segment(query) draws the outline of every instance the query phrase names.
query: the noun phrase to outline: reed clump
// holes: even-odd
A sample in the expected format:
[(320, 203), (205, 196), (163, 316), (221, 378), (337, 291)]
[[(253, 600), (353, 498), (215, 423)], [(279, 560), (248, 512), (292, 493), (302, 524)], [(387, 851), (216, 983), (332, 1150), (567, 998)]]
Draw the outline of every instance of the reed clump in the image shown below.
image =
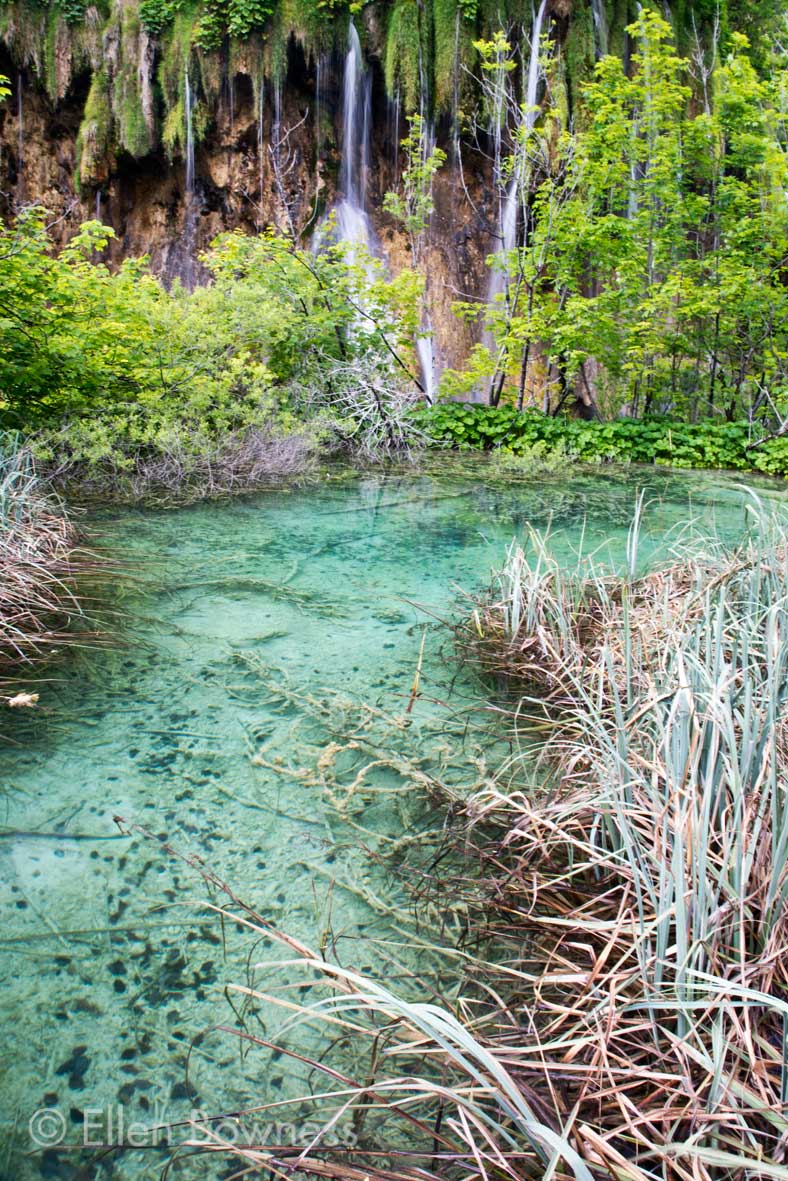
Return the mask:
[[(86, 614), (87, 591), (106, 570), (106, 563), (82, 546), (78, 529), (60, 502), (45, 489), (36, 472), (32, 456), (13, 434), (0, 437), (0, 689), (28, 683), (34, 670), (60, 652), (65, 645), (98, 638)], [(17, 693), (0, 697), (8, 705), (35, 705), (35, 695)]]
[[(532, 537), (529, 552), (514, 545), (493, 587), (458, 633), (468, 653), (517, 700), (513, 727), (530, 740), (466, 804), (461, 846), (481, 872), (444, 871), (444, 889), (469, 909), (468, 941), (456, 951), (456, 988), (439, 999), (414, 980), (415, 1000), (286, 938), (198, 865), (201, 873), (230, 900), (219, 909), (286, 947), (286, 959), (265, 966), (302, 983), (299, 1000), (261, 990), (254, 981), (235, 989), (245, 1006), (282, 1005), (286, 1023), (265, 1039), (244, 1024), (233, 1032), (249, 1045), (282, 1048), (325, 1080), (294, 1102), (322, 1121), (322, 1128), (295, 1146), (248, 1141), (242, 1152), (207, 1125), (191, 1128), (191, 1147), (239, 1156), (249, 1173), (402, 1181), (575, 1178), (579, 1181), (735, 1181), (788, 1178), (788, 739), (788, 528), (754, 505), (749, 539), (733, 551), (716, 544), (639, 575), (640, 505), (630, 532), (626, 571), (616, 576), (589, 561), (567, 575), (544, 537)], [(313, 1059), (292, 1046), (295, 1029), (318, 1025), (351, 1055)], [(252, 1121), (275, 1100), (235, 1116)], [(540, 753), (534, 761), (531, 723), (536, 723)]]
[(488, 933), (513, 953), (506, 970), (508, 1002), (496, 1037), (523, 1087), (553, 1097), (555, 1119), (593, 1170), (627, 1178), (787, 1176), (788, 1022), (788, 771), (786, 729), (788, 682), (788, 533), (754, 506), (751, 537), (733, 553), (716, 547), (636, 577), (639, 518), (630, 531), (627, 573), (617, 578), (590, 565), (575, 575), (563, 573), (543, 538), (534, 538), (530, 554), (513, 545), (493, 591), (465, 630), (473, 656), (520, 691), (519, 715), (539, 720), (550, 787), (533, 793), (495, 783), (472, 799), (468, 810), (490, 886), (481, 906)]
[[(642, 501), (637, 507), (628, 538), (626, 574), (618, 576), (592, 558), (578, 560), (578, 570), (571, 570), (550, 551), (549, 536), (532, 530), (527, 553), (517, 541), (510, 546), (503, 568), (496, 574), (488, 595), (457, 628), (460, 646), (487, 675), (500, 678), (519, 695), (533, 722), (544, 716), (552, 729), (572, 720), (580, 684), (584, 694), (601, 692), (604, 704), (611, 706), (617, 696), (632, 700), (656, 676), (664, 675), (676, 646), (682, 643), (688, 627), (704, 620), (712, 593), (734, 585), (739, 575), (760, 558), (751, 544), (732, 554), (717, 546), (688, 554), (638, 577), (637, 573)], [(775, 539), (772, 560), (785, 559), (785, 548), (781, 532)]]

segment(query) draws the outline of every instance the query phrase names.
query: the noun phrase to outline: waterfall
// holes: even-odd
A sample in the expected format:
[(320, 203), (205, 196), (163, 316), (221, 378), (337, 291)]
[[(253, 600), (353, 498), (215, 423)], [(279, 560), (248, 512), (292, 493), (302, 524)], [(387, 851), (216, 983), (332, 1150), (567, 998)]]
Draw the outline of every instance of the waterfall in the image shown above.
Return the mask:
[(394, 99), (387, 99), (387, 139), (391, 156), (390, 160), (391, 176), (394, 187), (398, 186), (400, 177), (399, 158), (401, 132), (400, 128), (401, 118), (401, 97), (399, 87), (396, 88)]
[(338, 240), (372, 249), (373, 235), (366, 209), (369, 166), (369, 150), (371, 127), (371, 75), (365, 70), (360, 41), (352, 20), (349, 29), (349, 47), (345, 60), (343, 90), (342, 152), (339, 179), (340, 199), (335, 208)]
[(459, 117), (460, 111), (460, 84), (459, 80), (460, 70), (460, 30), (461, 10), (458, 4), (455, 19), (455, 38), (453, 62), (453, 106), (452, 129), (452, 140), (455, 164), (461, 164), (461, 143)]
[(429, 332), (430, 336), (421, 336), (417, 338), (416, 346), (421, 372), (423, 389), (426, 401), (431, 405), (435, 400), (436, 383), (435, 360), (432, 336), (432, 328), (429, 316), (425, 315), (423, 325), (424, 331)]
[(318, 162), (322, 148), (322, 125), (324, 101), (323, 96), (325, 65), (325, 55), (318, 53), (315, 64), (315, 139)]
[[(499, 251), (503, 264), (495, 268), (491, 274), (488, 291), (488, 304), (494, 304), (499, 297), (507, 292), (510, 278), (506, 261), (508, 255), (517, 245), (519, 216), (521, 205), (521, 188), (524, 182), (522, 154), (516, 156), (515, 170), (502, 202), (499, 217), (499, 232), (501, 244)], [(548, 0), (542, 0), (533, 18), (525, 101), (525, 126), (528, 130), (534, 126), (538, 113), (538, 90), (541, 74), (539, 55), (541, 38)], [(496, 136), (500, 136), (500, 124), (496, 129)]]
[(97, 189), (96, 193), (95, 210), (95, 221), (101, 221), (102, 215), (102, 194), (101, 189)]
[(257, 99), (257, 145), (258, 167), (259, 199), (258, 210), (258, 228), (262, 228), (263, 222), (263, 210), (264, 196), (263, 192), (264, 182), (264, 149), (265, 145), (264, 136), (264, 75), (261, 74), (258, 82)]
[(194, 284), (194, 259), (196, 243), (197, 216), (198, 212), (195, 188), (195, 157), (193, 123), (193, 97), (187, 64), (184, 74), (184, 95), (186, 134), (185, 212), (183, 281), (190, 290)]
[(316, 188), (315, 195), (316, 207), (319, 202), (323, 187), (323, 167), (325, 163), (325, 147), (327, 122), (330, 118), (333, 110), (332, 73), (332, 64), (330, 55), (326, 53), (319, 53), (316, 58), (315, 69), (315, 140)]
[(193, 102), (189, 75), (187, 66), (185, 73), (184, 98), (185, 108), (186, 136), (186, 187), (187, 199), (192, 198), (194, 191), (195, 163), (193, 127)]
[(608, 36), (606, 16), (604, 4), (604, 0), (591, 0), (595, 39), (595, 48), (597, 60), (606, 55), (608, 51)]
[[(443, 366), (440, 360), (436, 355), (429, 308), (431, 281), (429, 265), (425, 269), (425, 292), (426, 300), (422, 315), (422, 330), (427, 335), (420, 336), (416, 342), (422, 377), (422, 382), (426, 400), (431, 404), (435, 401), (436, 377), (437, 372), (442, 372)], [(425, 119), (422, 128), (423, 139), (422, 146), (422, 158), (424, 162), (428, 160), (435, 147), (436, 138), (433, 124)], [(432, 177), (430, 183), (430, 198), (432, 195)], [(422, 109), (424, 109), (424, 96), (422, 96)], [(429, 234), (432, 217), (427, 228)]]
[[(422, 335), (417, 338), (416, 347), (420, 365), (423, 389), (426, 401), (432, 405), (435, 399), (437, 359), (435, 353), (429, 306), (431, 283), (429, 267), (425, 268), (424, 298), (421, 319)], [(421, 152), (422, 162), (426, 163), (435, 147), (435, 133), (431, 113), (432, 106), (429, 85), (429, 77), (426, 66), (422, 29), (421, 6), (419, 6), (419, 54), (418, 58), (419, 78), (419, 112), (421, 120)], [(425, 229), (429, 237), (432, 218), (430, 214), (430, 222)], [(430, 178), (430, 199), (432, 196), (432, 178)]]
[(271, 148), (276, 176), (280, 177), (282, 106), (282, 82), (281, 77), (277, 77), (274, 82), (273, 91), (273, 110), (271, 130)]
[(535, 108), (537, 108), (538, 86), (541, 75), (539, 56), (542, 31), (547, 4), (547, 0), (541, 0), (540, 6), (535, 16), (532, 30), (526, 100), (528, 111), (526, 115), (526, 124), (530, 129), (534, 124), (538, 113)]

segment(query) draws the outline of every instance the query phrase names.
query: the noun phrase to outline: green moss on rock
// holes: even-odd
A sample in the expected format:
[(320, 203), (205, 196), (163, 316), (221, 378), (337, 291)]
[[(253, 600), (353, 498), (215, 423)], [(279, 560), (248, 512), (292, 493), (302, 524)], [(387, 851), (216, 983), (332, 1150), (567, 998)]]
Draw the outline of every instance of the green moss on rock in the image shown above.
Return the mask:
[(387, 31), (384, 66), (387, 92), (393, 96), (398, 91), (406, 110), (418, 110), (420, 103), (420, 36), (418, 7), (414, 0), (394, 0), (390, 12)]
[(562, 53), (565, 71), (566, 98), (569, 110), (574, 111), (579, 104), (580, 88), (593, 71), (595, 60), (595, 34), (592, 9), (588, 6), (576, 6), (573, 11)]
[(96, 72), (93, 76), (85, 107), (84, 114), (77, 138), (77, 178), (80, 189), (105, 183), (109, 175), (114, 154), (113, 118), (109, 79), (107, 70), (103, 69)]

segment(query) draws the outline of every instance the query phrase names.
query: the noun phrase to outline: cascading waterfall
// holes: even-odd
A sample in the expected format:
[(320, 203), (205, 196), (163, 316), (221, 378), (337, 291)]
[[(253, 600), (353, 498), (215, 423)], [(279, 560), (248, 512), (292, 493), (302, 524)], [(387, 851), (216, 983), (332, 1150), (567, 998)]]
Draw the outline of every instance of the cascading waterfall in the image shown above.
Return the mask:
[(460, 32), (461, 10), (458, 4), (455, 16), (455, 38), (453, 62), (453, 89), (452, 143), (455, 163), (461, 165), (460, 107)]
[(423, 323), (423, 329), (428, 335), (418, 337), (416, 344), (422, 378), (422, 386), (426, 401), (431, 404), (435, 401), (436, 385), (436, 368), (432, 334), (432, 327), (429, 315), (425, 315)]
[(594, 27), (595, 43), (595, 56), (598, 59), (606, 55), (608, 51), (608, 37), (607, 22), (604, 4), (604, 0), (592, 0), (592, 11)]
[(371, 129), (371, 75), (365, 70), (360, 41), (352, 20), (349, 29), (349, 45), (344, 68), (343, 101), (342, 152), (339, 180), (340, 198), (334, 209), (338, 240), (372, 251), (374, 238), (366, 208), (369, 170), (369, 149)]
[[(508, 186), (501, 206), (499, 228), (501, 245), (499, 249), (501, 264), (492, 271), (488, 291), (488, 303), (493, 305), (508, 291), (510, 276), (506, 260), (509, 254), (517, 245), (519, 216), (522, 203), (522, 187), (524, 180), (522, 154), (517, 159), (515, 172)], [(542, 0), (533, 18), (530, 51), (525, 100), (525, 126), (529, 129), (535, 124), (538, 113), (538, 88), (541, 77), (540, 56), (541, 37), (548, 0)], [(496, 133), (501, 134), (497, 127)]]
[(401, 97), (399, 87), (397, 87), (393, 99), (387, 99), (387, 141), (390, 152), (390, 165), (392, 182), (394, 187), (398, 186), (400, 177), (399, 160), (399, 153), (401, 134), (400, 126), (401, 122)]
[(318, 160), (322, 149), (322, 134), (324, 102), (324, 79), (326, 71), (326, 54), (318, 54), (316, 59), (315, 68), (315, 137)]
[[(435, 354), (434, 339), (428, 306), (424, 308), (422, 319), (422, 330), (425, 335), (420, 336), (416, 342), (422, 377), (422, 384), (426, 400), (430, 403), (434, 403), (437, 380), (438, 360)], [(422, 157), (425, 162), (433, 152), (435, 145), (435, 133), (433, 123), (429, 123), (425, 120), (422, 126), (423, 130)], [(429, 297), (430, 282), (429, 267), (425, 274), (425, 295)], [(426, 96), (422, 93), (421, 110), (426, 111)], [(429, 185), (432, 187), (432, 178)]]
[(264, 154), (265, 150), (264, 129), (264, 77), (261, 73), (257, 87), (257, 149), (259, 194), (258, 217), (258, 227), (262, 228), (264, 221), (264, 196), (263, 192), (264, 180)]
[[(638, 213), (638, 167), (634, 157), (630, 164), (629, 172), (630, 180), (627, 203), (627, 217), (629, 221), (634, 220)], [(636, 139), (638, 134), (638, 125), (636, 120), (633, 120), (632, 131), (633, 139)]]
[[(432, 326), (429, 310), (430, 282), (429, 267), (425, 273), (425, 301), (422, 308), (421, 330), (422, 334), (416, 339), (416, 348), (420, 366), (423, 392), (428, 403), (433, 403), (435, 399), (437, 359), (435, 353)], [(419, 109), (422, 139), (421, 144), (422, 161), (426, 163), (435, 147), (435, 138), (434, 125), (430, 117), (431, 105), (428, 76), (424, 57), (422, 39), (419, 43)], [(432, 178), (430, 178), (430, 197), (432, 194)], [(425, 229), (428, 236), (430, 231), (430, 223)]]
[(186, 134), (185, 214), (185, 227), (184, 236), (185, 256), (183, 272), (184, 283), (190, 289), (194, 283), (194, 261), (196, 242), (197, 217), (198, 213), (195, 185), (195, 158), (193, 116), (193, 98), (189, 74), (187, 65), (184, 76), (184, 95)]
[(282, 129), (282, 80), (280, 76), (274, 80), (273, 89), (273, 104), (270, 143), (270, 149), (277, 186), (281, 180), (281, 151)]
[[(331, 109), (331, 99), (327, 90), (327, 80), (331, 80), (331, 61), (329, 53), (321, 52), (314, 57), (315, 73), (314, 131), (315, 135), (315, 184), (313, 209), (308, 225), (312, 224), (318, 216), (324, 187), (323, 174), (323, 167), (325, 159), (324, 145), (325, 137), (326, 112)], [(313, 246), (319, 243), (321, 235), (319, 221), (313, 239)]]
[(193, 102), (188, 67), (185, 72), (184, 93), (186, 132), (186, 188), (187, 202), (194, 196), (195, 165), (194, 138), (193, 129)]

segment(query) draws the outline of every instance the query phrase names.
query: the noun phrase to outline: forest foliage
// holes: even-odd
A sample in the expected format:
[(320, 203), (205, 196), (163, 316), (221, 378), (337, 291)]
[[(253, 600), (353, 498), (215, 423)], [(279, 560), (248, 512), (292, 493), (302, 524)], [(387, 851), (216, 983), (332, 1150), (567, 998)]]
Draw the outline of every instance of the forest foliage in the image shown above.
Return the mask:
[(522, 458), (533, 470), (560, 461), (562, 467), (571, 462), (591, 464), (607, 463), (644, 464), (693, 469), (757, 470), (770, 475), (788, 476), (788, 436), (768, 438), (757, 446), (764, 432), (760, 423), (739, 419), (732, 421), (708, 417), (694, 423), (656, 414), (643, 419), (619, 418), (608, 421), (546, 415), (535, 409), (519, 411), (513, 405), (490, 406), (457, 402), (419, 408), (413, 413), (421, 430), (433, 440), (458, 450), (503, 451)]
[[(306, 419), (318, 433), (364, 445), (371, 424), (365, 414), (370, 399), (392, 400), (392, 411), (402, 383), (393, 381), (394, 370), (408, 377), (421, 279), (408, 270), (392, 281), (374, 259), (348, 258), (340, 245), (314, 255), (275, 235), (223, 234), (203, 260), (211, 281), (190, 292), (177, 283), (169, 291), (151, 274), (146, 259), (127, 259), (116, 272), (96, 258), (113, 232), (97, 222), (86, 223), (65, 250), (51, 252), (44, 210), (33, 207), (0, 232), (0, 418), (3, 426), (35, 433), (37, 453), (51, 460), (132, 466), (141, 453), (183, 446), (198, 451), (231, 433), (256, 427), (285, 432)], [(350, 385), (357, 395), (351, 403), (344, 395)]]
[[(494, 301), (457, 304), (457, 315), (479, 322), (484, 334), (464, 370), (444, 373), (442, 395), (486, 397), (508, 420), (448, 407), (418, 415), (408, 409), (420, 393), (415, 347), (425, 317), (422, 255), (431, 220), (433, 175), (448, 162), (421, 115), (412, 115), (402, 144), (400, 186), (383, 199), (384, 212), (409, 235), (412, 266), (392, 275), (379, 260), (335, 246), (315, 252), (297, 235), (224, 233), (202, 260), (206, 282), (191, 292), (176, 282), (169, 290), (152, 274), (146, 259), (128, 259), (115, 271), (101, 260), (112, 230), (90, 221), (59, 254), (52, 249), (44, 209), (29, 206), (0, 231), (0, 425), (33, 433), (39, 453), (52, 463), (133, 467), (141, 455), (176, 447), (198, 453), (248, 429), (285, 433), (307, 424), (316, 440), (347, 443), (365, 452), (393, 451), (421, 433), (450, 445), (548, 446), (554, 428), (515, 416), (525, 406), (567, 423), (560, 447), (581, 459), (611, 459), (785, 471), (788, 398), (788, 72), (756, 70), (745, 35), (736, 32), (690, 59), (679, 57), (670, 25), (651, 8), (628, 28), (633, 50), (627, 65), (616, 55), (602, 56), (583, 92), (584, 117), (570, 124), (555, 100), (559, 61), (548, 38), (540, 48), (546, 91), (536, 112), (522, 101), (522, 71), (503, 32), (475, 43), (481, 64), (476, 128), (497, 145), (495, 176), (501, 201), (517, 193), (519, 245), (487, 259), (506, 279)], [(607, 426), (589, 431), (570, 421), (578, 409)], [(674, 423), (665, 429), (614, 422), (621, 417)]]
[(568, 129), (554, 107), (537, 123), (510, 95), (509, 55), (496, 44), (481, 45), (491, 96), (502, 90), (513, 116), (503, 184), (521, 189), (522, 246), (488, 261), (506, 272), (506, 287), (492, 310), (467, 303), (460, 311), (472, 320), (482, 315), (493, 343), (493, 358), (481, 347), (468, 373), (448, 377), (448, 392), (460, 393), (487, 377), (493, 402), (514, 385), (520, 406), (540, 377), (546, 408), (556, 410), (578, 387), (591, 412), (608, 416), (625, 406), (633, 416), (657, 412), (692, 418), (720, 412), (732, 420), (769, 391), (780, 396), (788, 381), (788, 204), (788, 142), (786, 135), (788, 72), (760, 77), (751, 60), (745, 35), (734, 34), (727, 54), (693, 63), (677, 56), (669, 24), (657, 13), (646, 9), (629, 31), (637, 48), (628, 71), (617, 56), (604, 57), (584, 90), (585, 122)]

